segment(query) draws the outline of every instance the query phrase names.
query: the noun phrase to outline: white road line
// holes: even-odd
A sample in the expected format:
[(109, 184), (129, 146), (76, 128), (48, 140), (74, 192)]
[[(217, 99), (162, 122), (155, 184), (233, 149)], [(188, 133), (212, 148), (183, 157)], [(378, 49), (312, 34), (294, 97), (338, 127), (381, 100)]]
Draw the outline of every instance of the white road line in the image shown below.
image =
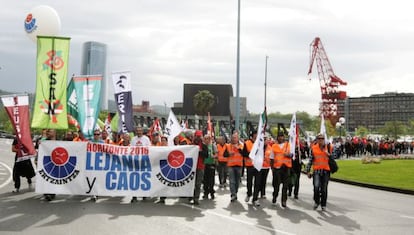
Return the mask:
[(9, 171), (10, 175), (8, 179), (2, 184), (1, 183), (0, 188), (2, 188), (8, 184), (12, 181), (12, 169), (6, 164), (2, 162), (0, 162), (1, 165), (3, 166)]
[(246, 224), (246, 225), (258, 227), (269, 231), (272, 231), (283, 234), (291, 235), (294, 233), (290, 233), (285, 231), (279, 230), (274, 228), (261, 225), (259, 225), (255, 223), (248, 222), (240, 219), (237, 219), (233, 217), (221, 214), (211, 211), (202, 209), (202, 208), (187, 204), (183, 203), (180, 204), (182, 205), (191, 208), (198, 209), (196, 210), (202, 211), (206, 213), (221, 217), (226, 219), (235, 221), (236, 222)]
[(414, 221), (414, 216), (400, 215), (400, 217), (404, 218), (413, 219)]

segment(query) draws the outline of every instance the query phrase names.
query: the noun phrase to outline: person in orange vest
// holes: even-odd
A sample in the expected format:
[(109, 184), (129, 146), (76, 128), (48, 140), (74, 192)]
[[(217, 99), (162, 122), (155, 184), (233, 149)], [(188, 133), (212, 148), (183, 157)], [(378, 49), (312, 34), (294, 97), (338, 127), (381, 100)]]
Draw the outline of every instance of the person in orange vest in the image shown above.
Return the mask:
[[(309, 178), (313, 177), (314, 195), (313, 193), (314, 205), (314, 210), (316, 210), (320, 204), (322, 209), (324, 212), (326, 209), (328, 189), (328, 183), (330, 178), (330, 174), (329, 159), (331, 155), (333, 148), (330, 144), (326, 145), (325, 143), (324, 134), (317, 134), (317, 143), (311, 146), (311, 154), (306, 170), (307, 174)], [(310, 170), (311, 166), (313, 166), (313, 175)]]
[[(244, 162), (245, 164), (247, 175), (247, 194), (245, 198), (245, 202), (249, 202), (250, 199), (253, 195), (252, 203), (256, 206), (260, 206), (258, 199), (259, 187), (255, 186), (260, 184), (260, 175), (258, 170), (253, 166), (253, 162), (252, 159), (250, 159), (249, 155), (252, 149), (257, 136), (257, 131), (252, 131), (249, 139), (245, 141), (243, 151)], [(253, 187), (253, 179), (254, 181), (254, 186), (256, 187)]]
[(272, 183), (274, 191), (273, 192), (272, 204), (276, 206), (276, 201), (279, 191), (280, 184), (282, 184), (282, 194), (281, 203), (282, 207), (286, 207), (287, 195), (290, 172), (292, 167), (292, 161), (291, 159), (292, 155), (290, 152), (290, 144), (286, 141), (283, 133), (279, 132), (277, 136), (277, 142), (272, 145), (272, 152), (270, 157), (271, 161), (272, 172), (273, 178)]
[(231, 195), (231, 202), (233, 202), (237, 200), (237, 195), (240, 181), (241, 177), (241, 173), (243, 164), (243, 157), (242, 155), (243, 145), (244, 144), (239, 142), (239, 137), (238, 133), (234, 133), (231, 138), (231, 142), (229, 145), (229, 156), (227, 164), (228, 169), (229, 173), (230, 191)]
[(226, 187), (227, 176), (228, 172), (227, 167), (228, 158), (229, 156), (228, 145), (229, 144), (225, 143), (225, 139), (224, 136), (219, 136), (217, 139), (217, 154), (218, 160), (217, 171), (219, 179), (219, 188), (223, 188)]
[(272, 140), (266, 136), (264, 138), (265, 143), (264, 146), (264, 156), (262, 168), (260, 171), (260, 184), (258, 185), (261, 199), (262, 198), (266, 198), (266, 187), (267, 179), (270, 167), (271, 167), (270, 162), (270, 157), (272, 150)]

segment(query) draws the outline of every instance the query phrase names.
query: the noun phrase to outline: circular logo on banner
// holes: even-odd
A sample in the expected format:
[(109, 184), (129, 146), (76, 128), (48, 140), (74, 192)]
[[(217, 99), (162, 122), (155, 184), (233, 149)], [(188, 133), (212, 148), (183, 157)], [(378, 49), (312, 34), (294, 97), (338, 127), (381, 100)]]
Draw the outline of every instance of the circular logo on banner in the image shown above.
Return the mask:
[(62, 179), (67, 177), (71, 175), (75, 171), (76, 163), (76, 157), (74, 156), (69, 156), (68, 152), (65, 148), (61, 147), (57, 147), (52, 150), (52, 151), (50, 156), (44, 156), (43, 161), (43, 167), (46, 173), (52, 177), (58, 179)]
[(178, 150), (172, 150), (168, 155), (167, 159), (160, 160), (160, 166), (162, 175), (167, 179), (171, 181), (179, 181), (183, 179), (184, 179), (191, 174), (193, 165), (193, 159), (191, 158), (186, 158), (183, 152)]

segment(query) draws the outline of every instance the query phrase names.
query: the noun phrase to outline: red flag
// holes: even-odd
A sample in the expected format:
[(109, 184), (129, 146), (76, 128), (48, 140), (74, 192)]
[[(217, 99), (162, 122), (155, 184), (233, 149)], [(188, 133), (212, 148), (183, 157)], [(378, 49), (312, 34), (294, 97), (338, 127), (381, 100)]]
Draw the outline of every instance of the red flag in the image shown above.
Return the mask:
[(17, 161), (25, 160), (36, 155), (36, 151), (33, 144), (31, 136), (29, 120), (29, 100), (27, 95), (18, 95), (13, 96), (9, 96), (1, 97), (3, 103), (15, 131), (16, 137), (18, 144), (22, 146), (21, 151), (17, 153), (18, 158)]

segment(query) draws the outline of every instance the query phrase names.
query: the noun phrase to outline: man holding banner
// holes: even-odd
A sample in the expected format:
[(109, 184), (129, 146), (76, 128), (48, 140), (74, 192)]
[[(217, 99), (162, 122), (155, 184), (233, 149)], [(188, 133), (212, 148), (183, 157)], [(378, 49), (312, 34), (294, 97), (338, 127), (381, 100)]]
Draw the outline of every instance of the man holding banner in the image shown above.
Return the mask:
[(29, 159), (18, 161), (20, 157), (21, 157), (27, 153), (27, 149), (26, 151), (24, 147), (21, 143), (20, 144), (17, 138), (15, 138), (12, 144), (12, 152), (16, 152), (15, 159), (15, 163), (13, 169), (13, 178), (15, 189), (13, 192), (18, 193), (20, 189), (21, 183), (20, 177), (24, 177), (27, 178), (28, 186), (30, 190), (32, 186), (32, 180), (31, 180), (35, 175), (31, 160)]

